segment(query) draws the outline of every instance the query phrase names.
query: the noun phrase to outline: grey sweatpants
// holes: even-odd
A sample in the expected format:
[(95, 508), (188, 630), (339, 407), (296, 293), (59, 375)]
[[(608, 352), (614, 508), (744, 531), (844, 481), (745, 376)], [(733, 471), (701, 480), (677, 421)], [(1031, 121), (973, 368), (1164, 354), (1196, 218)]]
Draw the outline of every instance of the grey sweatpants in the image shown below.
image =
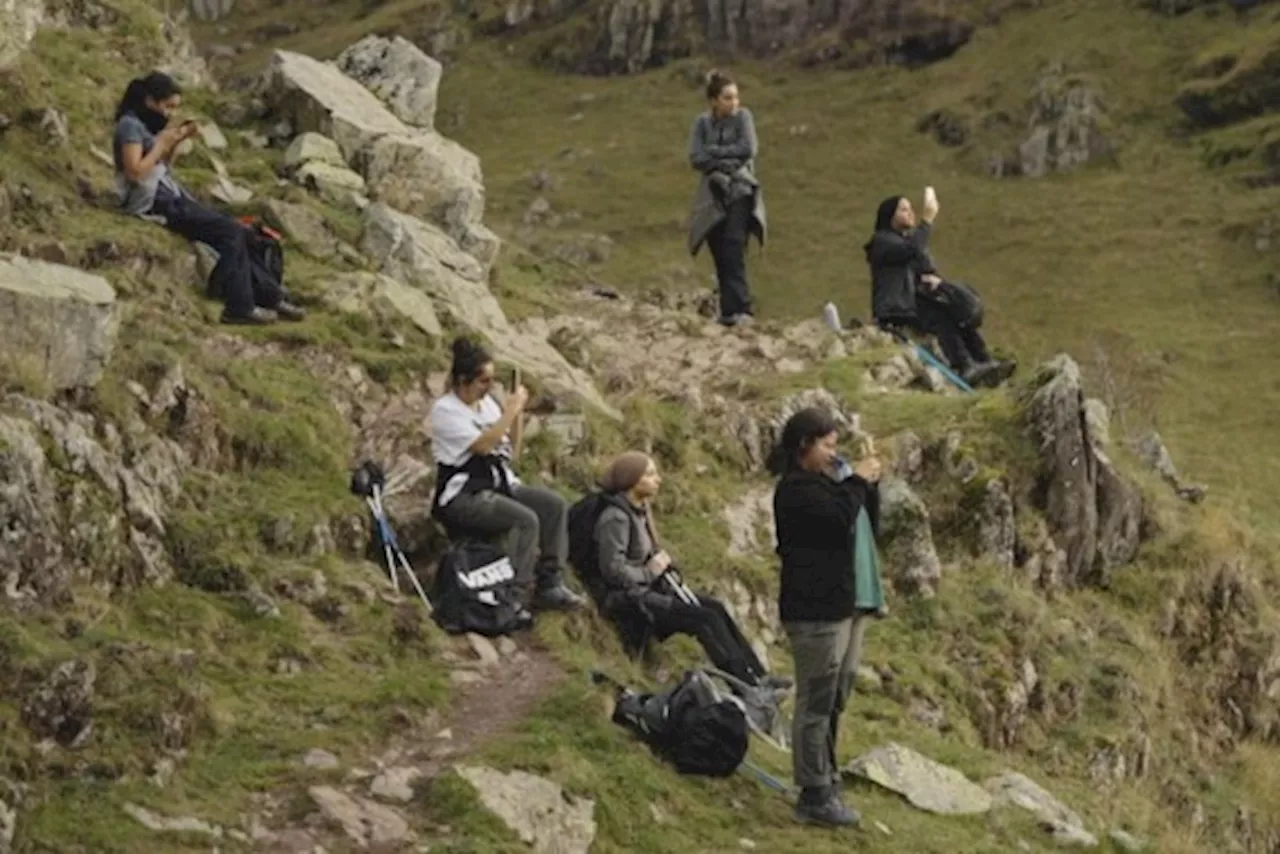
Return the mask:
[(458, 494), (441, 511), (450, 524), (485, 535), (506, 537), (505, 549), (515, 570), (518, 585), (527, 590), (532, 589), (535, 581), (547, 583), (558, 579), (568, 555), (567, 504), (563, 498), (551, 490), (541, 487), (518, 485), (513, 487), (511, 498), (494, 491)]
[(817, 788), (840, 783), (840, 774), (836, 751), (839, 719), (851, 696), (862, 653), (863, 642), (869, 616), (860, 615), (837, 622), (786, 622), (784, 626), (791, 643), (796, 689), (796, 702), (792, 731), (793, 775), (795, 784), (805, 788)]

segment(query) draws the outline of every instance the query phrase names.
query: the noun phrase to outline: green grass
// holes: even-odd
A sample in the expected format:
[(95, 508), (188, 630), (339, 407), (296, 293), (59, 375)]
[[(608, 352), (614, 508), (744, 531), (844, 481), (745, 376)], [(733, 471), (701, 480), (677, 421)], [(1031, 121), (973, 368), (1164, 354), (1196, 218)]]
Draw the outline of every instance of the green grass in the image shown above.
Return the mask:
[[(938, 598), (894, 599), (892, 617), (872, 627), (866, 661), (894, 678), (855, 697), (843, 730), (845, 756), (898, 739), (979, 779), (1014, 766), (1084, 813), (1091, 831), (1126, 825), (1167, 853), (1218, 848), (1240, 802), (1275, 824), (1274, 749), (1246, 740), (1224, 754), (1186, 748), (1193, 733), (1208, 741), (1223, 717), (1217, 693), (1241, 690), (1214, 661), (1265, 660), (1272, 642), (1276, 541), (1259, 522), (1275, 518), (1280, 466), (1269, 452), (1270, 412), (1280, 400), (1280, 384), (1270, 379), (1269, 259), (1243, 238), (1274, 208), (1279, 190), (1245, 192), (1235, 183), (1274, 136), (1270, 117), (1189, 140), (1174, 100), (1205, 45), (1255, 42), (1231, 16), (1162, 19), (1130, 4), (1052, 0), (984, 29), (952, 61), (924, 70), (802, 71), (783, 63), (736, 66), (763, 138), (761, 166), (773, 229), (768, 250), (750, 261), (765, 322), (814, 316), (829, 298), (847, 314), (864, 315), (869, 296), (859, 248), (881, 196), (934, 183), (944, 204), (936, 246), (945, 269), (983, 289), (993, 342), (1030, 364), (1061, 349), (1077, 355), (1123, 436), (1158, 425), (1187, 475), (1214, 488), (1209, 508), (1187, 509), (1150, 476), (1142, 479), (1162, 534), (1104, 591), (1045, 594), (970, 555), (972, 486), (932, 476), (921, 486), (947, 566)], [(0, 631), (0, 670), (9, 696), (20, 699), (56, 664), (74, 657), (96, 662), (95, 737), (81, 752), (40, 754), (11, 704), (0, 704), (0, 755), (34, 785), (20, 820), (18, 851), (207, 851), (207, 841), (153, 835), (122, 815), (125, 801), (234, 826), (264, 791), (284, 796), (301, 819), (307, 784), (327, 777), (297, 767), (305, 750), (319, 745), (353, 765), (368, 761), (390, 737), (392, 711), (448, 708), (442, 637), (428, 625), (418, 640), (396, 634), (389, 604), (360, 601), (346, 586), (376, 581), (358, 555), (309, 556), (307, 533), (360, 514), (345, 488), (352, 433), (332, 403), (330, 378), (304, 366), (317, 353), (343, 357), (393, 393), (445, 364), (445, 346), (385, 320), (316, 309), (303, 325), (236, 333), (281, 354), (240, 361), (207, 346), (217, 308), (197, 294), (181, 243), (155, 227), (79, 203), (67, 176), (83, 173), (104, 187), (109, 177), (87, 146), (106, 147), (111, 107), (126, 79), (154, 57), (157, 17), (122, 1), (130, 26), (107, 34), (43, 34), (15, 77), (17, 107), (56, 104), (72, 118), (72, 145), (52, 150), (19, 125), (7, 132), (0, 162), (6, 183), (27, 183), (44, 203), (0, 225), (3, 246), (57, 238), (78, 256), (108, 235), (125, 257), (102, 268), (127, 303), (120, 343), (91, 411), (120, 425), (138, 413), (129, 382), (149, 387), (177, 363), (212, 411), (218, 460), (190, 473), (167, 525), (180, 583), (105, 597), (86, 585), (62, 613), (12, 618)], [(688, 62), (625, 80), (558, 77), (529, 67), (539, 39), (475, 43), (445, 75), (439, 126), (484, 158), (491, 222), (510, 234), (535, 194), (528, 175), (546, 167), (559, 181), (549, 200), (618, 243), (611, 261), (586, 273), (510, 247), (493, 286), (514, 318), (556, 311), (561, 288), (592, 279), (635, 292), (708, 286), (711, 262), (685, 256), (683, 223), (695, 182), (683, 159), (688, 124), (702, 105)], [(611, 723), (585, 672), (601, 665), (632, 684), (653, 686), (654, 671), (625, 660), (609, 627), (595, 615), (541, 619), (536, 630), (571, 676), (513, 735), (482, 746), (476, 760), (543, 773), (597, 802), (598, 852), (728, 851), (747, 836), (763, 851), (974, 852), (1052, 848), (1031, 819), (1017, 811), (964, 820), (927, 816), (880, 790), (851, 786), (853, 799), (893, 835), (827, 836), (793, 826), (784, 801), (744, 776), (715, 782), (678, 777)], [(771, 591), (776, 567), (767, 555), (729, 559), (722, 510), (744, 487), (745, 458), (715, 423), (669, 402), (632, 400), (621, 425), (591, 415), (586, 446), (569, 456), (547, 435), (530, 442), (528, 471), (549, 471), (565, 495), (589, 487), (599, 464), (624, 447), (650, 447), (668, 475), (658, 509), (665, 539), (698, 586), (738, 579), (759, 593)], [(1103, 90), (1119, 162), (1040, 181), (990, 181), (974, 167), (1015, 139), (981, 134), (955, 152), (914, 129), (934, 109), (1021, 115), (1036, 79), (1055, 60)], [(928, 444), (957, 429), (985, 479), (1004, 476), (1023, 500), (1035, 463), (1014, 392), (973, 398), (868, 394), (861, 379), (876, 350), (799, 377), (747, 376), (734, 393), (761, 406), (818, 383), (843, 396), (877, 437), (912, 429)], [(461, 780), (447, 775), (422, 789), (408, 813), (432, 850), (487, 853), (522, 850)], [(327, 56), (371, 30), (423, 31), (419, 3), (290, 5), (302, 31), (277, 43)], [(1148, 776), (1111, 789), (1089, 778), (1096, 750), (1130, 748), (1145, 733), (1155, 748)], [(1007, 747), (991, 721), (1026, 659), (1035, 663), (1043, 696)], [(225, 161), (236, 179), (263, 195), (299, 196), (274, 186), (279, 153), (253, 151), (233, 134)], [(1242, 614), (1221, 621), (1213, 610), (1215, 572), (1244, 560)], [(314, 303), (338, 267), (290, 254), (291, 286)], [(312, 608), (281, 593), (321, 569), (344, 612)], [(1216, 824), (1199, 837), (1167, 801), (1170, 790), (1194, 793)], [(677, 638), (662, 646), (656, 664), (674, 672), (701, 659), (695, 643)], [(188, 752), (163, 792), (145, 781), (151, 763), (179, 745)], [(305, 200), (349, 243), (359, 235), (355, 217)], [(254, 587), (274, 595), (281, 617), (258, 617), (241, 594)], [(46, 393), (20, 364), (0, 373), (3, 388)], [(921, 702), (943, 711), (947, 725), (938, 733), (910, 713)], [(1166, 602), (1187, 617), (1186, 634), (1165, 635)], [(760, 748), (753, 758), (785, 778), (786, 759)], [(194, 92), (191, 108), (211, 111), (223, 97)], [(263, 21), (248, 2), (234, 25), (250, 29)], [(247, 71), (273, 46), (264, 43), (242, 59)], [(197, 153), (183, 174), (209, 176)], [(280, 659), (300, 661), (301, 673), (280, 675)], [(771, 656), (788, 669), (785, 641)]]

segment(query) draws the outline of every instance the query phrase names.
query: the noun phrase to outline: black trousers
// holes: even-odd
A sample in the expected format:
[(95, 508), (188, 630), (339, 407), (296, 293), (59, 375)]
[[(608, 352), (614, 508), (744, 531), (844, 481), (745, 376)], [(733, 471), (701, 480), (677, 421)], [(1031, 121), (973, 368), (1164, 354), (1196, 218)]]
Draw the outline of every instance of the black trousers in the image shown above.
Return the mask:
[(699, 606), (688, 605), (673, 596), (646, 592), (639, 600), (627, 599), (614, 604), (609, 614), (628, 635), (647, 628), (659, 642), (677, 633), (689, 634), (697, 639), (715, 667), (749, 684), (756, 684), (767, 672), (721, 601), (698, 591)]
[(720, 300), (720, 317), (726, 317), (741, 314), (752, 314), (753, 310), (746, 270), (746, 256), (750, 225), (754, 210), (754, 197), (749, 196), (727, 205), (725, 218), (710, 231), (707, 240), (715, 264)]
[(279, 289), (259, 285), (253, 274), (248, 245), (249, 231), (247, 227), (230, 216), (211, 209), (188, 196), (181, 196), (157, 201), (149, 213), (164, 217), (167, 229), (189, 240), (203, 243), (211, 247), (218, 255), (218, 262), (210, 276), (210, 290), (221, 292), (227, 316), (247, 317), (257, 305), (272, 310), (279, 305), (283, 295)]
[(916, 304), (917, 314), (914, 323), (908, 323), (920, 331), (936, 337), (947, 361), (954, 370), (962, 372), (977, 363), (990, 361), (991, 357), (984, 339), (976, 328), (961, 328), (953, 319), (946, 304), (934, 299), (929, 291), (922, 288), (917, 293)]

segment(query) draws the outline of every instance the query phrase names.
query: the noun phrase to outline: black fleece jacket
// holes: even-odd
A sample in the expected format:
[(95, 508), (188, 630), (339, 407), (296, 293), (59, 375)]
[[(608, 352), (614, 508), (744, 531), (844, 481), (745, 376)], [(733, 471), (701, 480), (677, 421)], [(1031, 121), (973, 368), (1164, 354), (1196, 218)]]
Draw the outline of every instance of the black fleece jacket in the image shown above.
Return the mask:
[(781, 569), (779, 609), (782, 621), (839, 621), (855, 615), (854, 551), (854, 525), (859, 509), (866, 508), (874, 533), (879, 531), (879, 488), (855, 475), (839, 483), (822, 474), (796, 470), (783, 475), (775, 491), (774, 509)]

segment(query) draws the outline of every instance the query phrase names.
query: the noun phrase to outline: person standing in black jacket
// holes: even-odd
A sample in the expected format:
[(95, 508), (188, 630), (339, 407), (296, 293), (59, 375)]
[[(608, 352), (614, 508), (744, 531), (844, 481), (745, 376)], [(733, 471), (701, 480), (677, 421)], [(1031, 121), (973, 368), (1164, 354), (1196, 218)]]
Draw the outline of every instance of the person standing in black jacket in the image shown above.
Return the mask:
[(943, 280), (929, 251), (933, 223), (939, 212), (938, 200), (928, 193), (918, 221), (910, 200), (901, 196), (892, 196), (882, 201), (877, 211), (873, 235), (863, 248), (872, 276), (872, 312), (877, 324), (884, 328), (907, 327), (936, 337), (950, 366), (971, 385), (998, 385), (1009, 377), (1017, 367), (1015, 362), (993, 360), (981, 333), (976, 326), (957, 320), (955, 307), (948, 301), (948, 291), (955, 286)]
[(773, 500), (779, 553), (781, 559), (780, 616), (792, 646), (796, 695), (792, 740), (794, 781), (802, 790), (794, 813), (799, 821), (834, 826), (856, 825), (860, 815), (840, 798), (836, 749), (839, 719), (851, 694), (870, 612), (859, 611), (855, 586), (855, 527), (860, 511), (866, 510), (873, 531), (878, 530), (880, 461), (869, 456), (852, 468), (837, 456), (838, 428), (832, 416), (821, 409), (804, 409), (790, 417), (768, 465), (780, 477)]

